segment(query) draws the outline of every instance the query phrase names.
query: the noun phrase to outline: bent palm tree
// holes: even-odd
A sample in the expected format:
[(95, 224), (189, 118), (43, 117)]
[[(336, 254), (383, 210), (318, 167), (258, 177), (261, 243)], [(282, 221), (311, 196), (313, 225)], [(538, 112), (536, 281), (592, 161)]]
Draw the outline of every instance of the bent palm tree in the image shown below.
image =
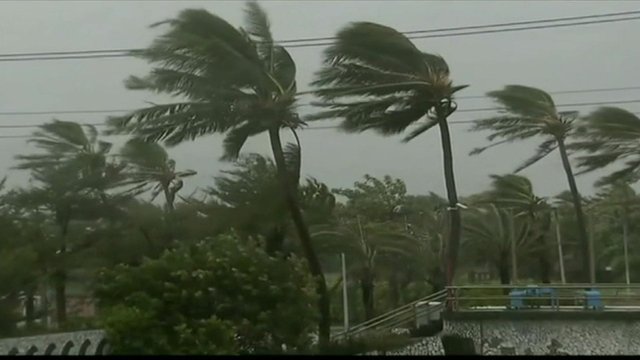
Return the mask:
[(267, 16), (256, 2), (249, 2), (246, 13), (246, 30), (238, 30), (222, 19), (204, 10), (184, 9), (177, 18), (162, 22), (170, 27), (168, 32), (156, 39), (150, 47), (134, 53), (156, 66), (145, 78), (131, 77), (127, 84), (129, 88), (147, 90), (171, 95), (184, 99), (174, 103), (152, 106), (109, 121), (113, 133), (131, 133), (147, 141), (162, 141), (169, 146), (214, 133), (225, 133), (223, 159), (235, 159), (249, 137), (263, 133), (268, 133), (282, 191), (311, 272), (316, 279), (321, 313), (320, 330), (320, 345), (329, 339), (329, 299), (321, 267), (311, 243), (308, 228), (301, 212), (296, 192), (297, 186), (291, 179), (280, 135), (280, 129), (299, 129), (303, 124), (295, 112), (296, 88), (296, 68), (292, 58), (283, 47), (275, 45), (270, 32)]
[(19, 155), (15, 158), (21, 162), (15, 168), (25, 170), (39, 169), (62, 165), (74, 169), (81, 169), (82, 176), (86, 178), (93, 173), (101, 172), (106, 164), (106, 157), (112, 147), (111, 143), (98, 140), (98, 134), (96, 128), (91, 125), (81, 125), (74, 122), (55, 120), (51, 122), (41, 125), (28, 142), (33, 144), (44, 152), (39, 154), (27, 155)]
[[(62, 258), (67, 251), (67, 239), (69, 224), (73, 217), (81, 212), (76, 209), (85, 202), (86, 191), (96, 190), (106, 206), (106, 189), (116, 186), (116, 182), (120, 180), (118, 167), (108, 163), (106, 158), (111, 148), (111, 143), (98, 140), (98, 134), (96, 128), (90, 125), (83, 126), (74, 122), (55, 120), (40, 126), (29, 141), (43, 152), (36, 154), (15, 156), (19, 163), (15, 168), (31, 171), (31, 177), (42, 186), (33, 189), (27, 196), (35, 203), (47, 207), (53, 215), (60, 232), (58, 252)], [(61, 324), (66, 321), (66, 282), (67, 272), (63, 264), (58, 264), (53, 274), (56, 296), (57, 321)]]
[(167, 153), (163, 147), (156, 143), (146, 142), (135, 138), (128, 141), (124, 146), (120, 152), (121, 159), (126, 163), (128, 168), (126, 174), (128, 178), (127, 185), (134, 185), (132, 191), (142, 190), (143, 189), (148, 190), (150, 186), (153, 186), (152, 193), (152, 202), (161, 192), (165, 195), (166, 209), (170, 212), (174, 210), (174, 204), (176, 195), (183, 185), (183, 178), (197, 174), (194, 170), (175, 171), (175, 161), (169, 158)]
[(558, 112), (551, 96), (540, 89), (518, 85), (508, 85), (503, 89), (486, 94), (505, 108), (501, 111), (504, 115), (487, 119), (477, 120), (472, 130), (477, 131), (488, 130), (494, 132), (487, 137), (490, 142), (499, 137), (503, 140), (485, 147), (473, 150), (471, 154), (478, 154), (489, 148), (503, 143), (516, 141), (536, 137), (544, 137), (545, 139), (539, 146), (535, 154), (516, 169), (516, 173), (534, 164), (558, 148), (569, 185), (578, 226), (579, 240), (581, 244), (584, 279), (588, 282), (589, 272), (589, 249), (585, 218), (579, 193), (569, 159), (565, 142), (568, 136), (573, 133), (573, 122), (577, 116), (577, 112)]
[(640, 177), (640, 129), (640, 118), (627, 110), (613, 107), (603, 107), (583, 118), (587, 122), (580, 127), (576, 133), (578, 140), (569, 147), (584, 151), (588, 154), (578, 157), (578, 167), (583, 169), (583, 173), (606, 167), (620, 160), (626, 160), (624, 167), (599, 180), (598, 185), (612, 184), (622, 179), (637, 181)]
[(448, 250), (447, 283), (452, 284), (459, 243), (461, 222), (454, 176), (452, 148), (447, 119), (457, 108), (452, 95), (467, 86), (453, 86), (446, 62), (441, 57), (423, 52), (416, 48), (413, 43), (402, 34), (391, 28), (374, 23), (357, 22), (338, 32), (336, 42), (324, 52), (324, 66), (317, 74), (313, 85), (320, 88), (315, 92), (323, 101), (318, 105), (330, 109), (311, 117), (317, 119), (344, 118), (340, 128), (349, 132), (361, 132), (371, 129), (385, 135), (399, 134), (413, 124), (419, 125), (403, 139), (406, 143), (437, 125), (440, 129), (445, 178), (450, 214)]

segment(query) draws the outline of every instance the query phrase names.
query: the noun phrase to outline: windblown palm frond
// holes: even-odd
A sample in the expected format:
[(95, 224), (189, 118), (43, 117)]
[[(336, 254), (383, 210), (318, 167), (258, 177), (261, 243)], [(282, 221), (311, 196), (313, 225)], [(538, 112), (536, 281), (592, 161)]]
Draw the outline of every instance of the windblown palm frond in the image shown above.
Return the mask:
[(531, 181), (526, 177), (514, 174), (509, 174), (505, 175), (491, 175), (492, 180), (492, 187), (488, 194), (487, 202), (491, 202), (497, 204), (498, 206), (512, 209), (516, 215), (521, 214), (528, 216), (533, 216), (536, 212), (547, 209), (547, 205), (544, 199), (535, 195)]
[(493, 204), (491, 204), (485, 207), (473, 210), (466, 215), (464, 225), (464, 244), (468, 254), (474, 254), (475, 260), (484, 261), (490, 261), (495, 264), (501, 261), (510, 254), (512, 243), (512, 232), (515, 237), (517, 253), (526, 254), (531, 251), (530, 240), (526, 235), (527, 224), (525, 220), (521, 219), (512, 219), (512, 213), (505, 209), (501, 209)]
[(105, 165), (107, 155), (111, 148), (111, 143), (98, 140), (96, 127), (89, 125), (81, 125), (74, 122), (55, 120), (51, 122), (41, 125), (29, 141), (43, 152), (37, 154), (16, 156), (20, 163), (15, 168), (20, 169), (34, 169), (55, 166), (81, 167), (85, 169), (85, 173), (98, 170)]
[(614, 183), (619, 180), (627, 180), (636, 181), (640, 176), (640, 119), (635, 114), (623, 109), (612, 107), (603, 107), (593, 112), (584, 118), (585, 123), (576, 132), (578, 140), (570, 144), (571, 148), (586, 152), (586, 154), (578, 157), (578, 167), (582, 169), (581, 173), (585, 173), (606, 167), (620, 161), (625, 161), (623, 168), (604, 177), (598, 181), (598, 185), (604, 185)]
[(170, 159), (164, 148), (158, 144), (154, 143), (146, 142), (140, 139), (135, 138), (128, 141), (120, 151), (120, 158), (125, 163), (127, 180), (122, 185), (132, 186), (128, 191), (135, 192), (143, 192), (152, 190), (152, 197), (154, 198), (161, 193), (164, 193), (168, 208), (172, 208), (176, 193), (182, 188), (183, 179), (195, 175), (196, 171), (190, 170), (177, 171), (175, 168), (175, 161)]
[[(558, 112), (550, 95), (539, 89), (517, 85), (510, 85), (501, 90), (488, 93), (495, 101), (504, 107), (502, 116), (485, 119), (476, 121), (472, 131), (488, 130), (492, 132), (488, 137), (489, 142), (499, 137), (502, 143), (537, 137), (544, 139), (533, 156), (517, 167), (516, 173), (536, 163), (558, 148), (570, 190), (578, 227), (579, 239), (581, 243), (583, 270), (583, 276), (587, 276), (590, 272), (588, 237), (586, 229), (586, 220), (582, 208), (582, 203), (569, 158), (569, 154), (565, 142), (568, 136), (575, 133), (573, 122), (577, 116), (577, 112)], [(471, 154), (477, 154), (493, 146), (489, 145), (483, 148), (475, 149)]]
[[(445, 61), (439, 56), (421, 52), (402, 34), (391, 28), (379, 24), (364, 22), (358, 22), (350, 25), (339, 32), (335, 43), (324, 52), (324, 66), (317, 74), (313, 85), (319, 88), (316, 93), (323, 101), (317, 105), (330, 109), (310, 117), (314, 119), (343, 118), (342, 129), (349, 132), (359, 132), (371, 129), (385, 135), (401, 133), (410, 125), (426, 117), (426, 121), (404, 139), (408, 141), (436, 125), (437, 121), (436, 116), (427, 116), (444, 100), (450, 100), (454, 93), (467, 86), (453, 86), (449, 76), (449, 69)], [(455, 110), (455, 105), (448, 110)]]
[(145, 78), (131, 77), (127, 82), (128, 88), (168, 94), (185, 99), (181, 102), (153, 106), (133, 112), (124, 116), (110, 119), (108, 133), (127, 133), (151, 142), (163, 141), (170, 146), (213, 133), (226, 133), (223, 159), (235, 159), (248, 138), (274, 128), (288, 127), (293, 128), (299, 127), (301, 122), (293, 110), (296, 89), (295, 82), (295, 63), (283, 47), (274, 44), (270, 34), (268, 21), (262, 9), (255, 2), (249, 2), (246, 12), (247, 30), (237, 29), (219, 17), (204, 10), (187, 9), (181, 12), (178, 17), (158, 24), (169, 25), (169, 30), (148, 48), (134, 53), (154, 65), (154, 69)]
[(486, 138), (490, 141), (500, 138), (502, 140), (484, 147), (474, 149), (470, 155), (475, 155), (497, 145), (505, 143), (528, 139), (534, 137), (547, 137), (545, 141), (540, 144), (535, 154), (516, 169), (516, 173), (534, 164), (555, 150), (558, 146), (558, 139), (564, 140), (572, 130), (572, 124), (576, 116), (576, 112), (558, 112), (552, 98), (545, 92), (539, 89), (518, 85), (507, 85), (504, 89), (490, 92), (486, 94), (503, 107), (501, 116), (478, 120), (474, 124), (472, 131), (491, 131), (491, 134)]

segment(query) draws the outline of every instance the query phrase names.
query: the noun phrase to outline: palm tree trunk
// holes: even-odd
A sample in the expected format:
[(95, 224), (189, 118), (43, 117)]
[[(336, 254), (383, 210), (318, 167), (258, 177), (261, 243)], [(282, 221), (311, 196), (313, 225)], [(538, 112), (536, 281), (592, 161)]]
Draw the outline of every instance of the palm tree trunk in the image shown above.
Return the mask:
[(583, 269), (580, 281), (586, 283), (590, 282), (590, 276), (591, 270), (589, 244), (584, 213), (582, 208), (581, 199), (570, 164), (564, 141), (564, 139), (557, 139), (559, 149), (564, 169), (568, 180), (571, 193), (576, 214), (576, 218), (578, 230), (578, 237), (581, 247)]
[(163, 190), (165, 197), (166, 203), (166, 207), (167, 211), (171, 213), (172, 212), (174, 211), (175, 193), (174, 193), (170, 190), (168, 185), (166, 186), (163, 185)]
[(53, 273), (53, 283), (55, 295), (56, 311), (56, 318), (57, 326), (59, 327), (65, 323), (67, 318), (66, 307), (66, 286), (67, 274), (64, 263), (65, 259), (64, 258), (66, 254), (66, 239), (68, 231), (69, 221), (67, 217), (61, 219), (61, 238), (62, 244), (59, 250), (59, 254), (60, 258), (56, 268)]
[(436, 108), (441, 137), (441, 143), (443, 154), (444, 173), (448, 200), (449, 222), (449, 233), (446, 270), (446, 282), (447, 286), (451, 286), (453, 281), (461, 233), (461, 217), (458, 205), (458, 199), (454, 174), (452, 149), (449, 129), (447, 124), (448, 108), (441, 106)]
[(319, 297), (318, 304), (320, 312), (319, 333), (319, 344), (320, 348), (324, 348), (329, 342), (330, 336), (330, 299), (321, 265), (314, 249), (313, 248), (309, 231), (303, 217), (294, 187), (290, 184), (289, 173), (286, 168), (285, 160), (278, 127), (269, 130), (270, 142), (275, 161), (279, 179), (287, 206), (291, 214), (292, 220), (296, 228), (303, 251), (305, 257), (308, 263), (309, 269), (316, 282), (316, 291)]
[(402, 284), (400, 283), (399, 274), (395, 271), (391, 271), (388, 282), (389, 286), (389, 291), (391, 306), (394, 308), (400, 306), (401, 300), (401, 291)]
[[(501, 285), (509, 285), (511, 281), (510, 267), (510, 263), (511, 263), (509, 254), (505, 253), (500, 256), (500, 258), (496, 265)], [(503, 294), (507, 295), (510, 291), (507, 287), (502, 289)]]
[(365, 315), (365, 321), (372, 319), (374, 316), (374, 284), (372, 276), (371, 277), (367, 272), (361, 282), (361, 292)]
[(25, 305), (25, 312), (26, 324), (27, 328), (32, 328), (35, 320), (35, 298), (34, 289), (30, 288), (26, 290)]

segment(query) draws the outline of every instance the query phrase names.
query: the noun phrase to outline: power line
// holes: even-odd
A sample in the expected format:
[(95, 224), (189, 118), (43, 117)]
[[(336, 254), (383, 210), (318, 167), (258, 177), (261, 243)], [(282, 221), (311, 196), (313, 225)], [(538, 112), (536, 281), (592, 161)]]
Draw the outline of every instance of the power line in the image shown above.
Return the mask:
[[(584, 106), (603, 105), (629, 103), (640, 103), (640, 99), (636, 100), (607, 101), (597, 102), (591, 102), (567, 104), (556, 104), (556, 107), (575, 107)], [(37, 128), (43, 124), (10, 124), (8, 125), (0, 125), (0, 128)], [(474, 109), (469, 109), (457, 110), (456, 112), (486, 111), (493, 110), (500, 110), (503, 108), (478, 108)], [(329, 129), (338, 128), (338, 126), (315, 126), (313, 127), (307, 127), (303, 130), (310, 130)], [(468, 124), (473, 123), (477, 120), (453, 120), (448, 122), (450, 124)], [(99, 123), (80, 123), (80, 125), (87, 125), (99, 127), (107, 126), (104, 122)], [(0, 136), (0, 138), (25, 138), (31, 136), (25, 135), (19, 135), (13, 136)], [(640, 115), (640, 112), (632, 112), (633, 114)]]
[[(486, 30), (455, 33), (411, 36), (407, 36), (408, 39), (420, 39), (435, 38), (448, 37), (472, 35), (496, 33), (519, 31), (528, 30), (542, 29), (574, 26), (583, 25), (606, 23), (619, 22), (623, 21), (636, 20), (640, 19), (640, 16), (632, 17), (617, 19), (610, 19), (589, 21), (563, 24), (555, 24), (536, 26), (532, 26), (517, 28), (504, 29)], [(287, 48), (296, 48), (333, 45), (333, 42), (324, 42), (326, 43), (304, 44), (296, 44), (287, 46)]]
[[(120, 113), (125, 113), (139, 110), (137, 109), (90, 109), (88, 110), (57, 110), (35, 111), (10, 111), (0, 112), (0, 116), (17, 116), (40, 115), (54, 115), (77, 114), (97, 114)], [(587, 89), (565, 90), (548, 92), (552, 95), (573, 94), (586, 93), (609, 92), (636, 90), (640, 90), (640, 86), (630, 86), (626, 87), (598, 88)], [(458, 112), (481, 111), (486, 111), (500, 109), (498, 108), (482, 108), (478, 109), (466, 109), (458, 110)], [(465, 99), (486, 98), (486, 95), (473, 95), (471, 96), (462, 96), (456, 98), (458, 99)], [(560, 104), (559, 106), (581, 106), (581, 104)], [(313, 104), (307, 103), (300, 104), (297, 106), (312, 106)], [(605, 104), (624, 103), (624, 102), (605, 102)], [(590, 105), (598, 105), (602, 103), (584, 103)], [(638, 102), (638, 100), (632, 100), (628, 103)], [(23, 125), (28, 127), (32, 125)], [(1, 124), (0, 128), (4, 127)]]
[[(606, 88), (583, 89), (581, 90), (570, 90), (549, 92), (549, 94), (555, 95), (568, 94), (592, 93), (597, 92), (610, 92), (632, 90), (640, 90), (640, 86), (630, 86), (628, 87)], [(486, 98), (486, 95), (473, 95), (469, 96), (457, 96), (456, 99), (467, 99)]]
[[(337, 125), (327, 125), (325, 126), (319, 126), (307, 127), (302, 130), (323, 130), (338, 129), (341, 127)], [(7, 139), (25, 139), (32, 138), (32, 135), (0, 135), (0, 140)], [(470, 124), (475, 123), (476, 120), (461, 120), (455, 121), (448, 121), (448, 124), (453, 125), (459, 125)], [(104, 126), (104, 123), (84, 123), (80, 125)], [(108, 135), (105, 137), (124, 136), (129, 136), (127, 135)], [(38, 127), (35, 125), (29, 125), (27, 126), (19, 126), (22, 127)], [(640, 115), (640, 112), (632, 112), (633, 114)], [(417, 126), (421, 124), (413, 124), (410, 126)]]
[[(592, 18), (597, 18), (617, 16), (640, 14), (640, 11), (625, 11), (627, 12), (608, 13), (602, 14), (579, 16), (558, 18), (522, 21), (501, 23), (481, 25), (464, 26), (424, 30), (405, 31), (400, 33), (406, 35), (430, 33), (465, 30), (491, 28), (492, 27), (501, 27), (523, 25), (542, 23), (558, 22), (563, 21), (580, 20)], [(336, 40), (336, 37), (317, 37), (315, 38), (306, 38), (285, 40), (277, 41), (277, 43), (281, 44), (301, 42), (308, 42), (319, 41)]]
[[(628, 11), (626, 12), (559, 18), (504, 23), (446, 28), (410, 31), (402, 32), (410, 39), (419, 39), (484, 34), (528, 30), (573, 26), (636, 20), (640, 19), (640, 16), (612, 19), (595, 20), (560, 24), (552, 24), (536, 26), (528, 26), (516, 28), (497, 29), (443, 34), (420, 35), (412, 36), (412, 34), (418, 34), (465, 30), (472, 29), (480, 29), (529, 24), (545, 23), (562, 21), (636, 14), (640, 14), (640, 11)], [(0, 62), (43, 60), (86, 59), (101, 58), (128, 57), (133, 56), (132, 52), (144, 50), (142, 49), (113, 49), (111, 50), (92, 50), (70, 51), (41, 52), (23, 53), (0, 54)], [(335, 40), (335, 37), (319, 37), (317, 38), (295, 39), (279, 41), (278, 44), (298, 42), (304, 42), (324, 40)], [(326, 42), (322, 43), (306, 43), (289, 45), (288, 48), (294, 48), (324, 46), (333, 44), (333, 42)]]
[[(581, 103), (559, 104), (554, 105), (557, 107), (576, 107), (585, 106), (602, 105), (623, 104), (636, 103), (640, 102), (640, 98), (636, 100), (629, 100), (611, 101), (591, 102)], [(471, 112), (486, 111), (503, 110), (503, 108), (495, 107), (491, 107), (487, 108), (463, 109), (455, 111), (457, 112)]]

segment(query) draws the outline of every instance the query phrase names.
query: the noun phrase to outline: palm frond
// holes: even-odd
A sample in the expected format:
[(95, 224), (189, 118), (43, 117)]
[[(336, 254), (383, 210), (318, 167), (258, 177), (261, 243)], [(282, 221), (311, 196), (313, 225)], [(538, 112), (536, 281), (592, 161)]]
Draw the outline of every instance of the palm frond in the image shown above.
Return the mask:
[(640, 119), (634, 114), (626, 110), (612, 107), (603, 107), (593, 112), (584, 118), (585, 123), (576, 134), (578, 140), (568, 145), (570, 149), (586, 152), (586, 154), (578, 157), (578, 166), (581, 170), (579, 174), (585, 173), (606, 167), (620, 160), (631, 157), (625, 164), (624, 168), (600, 180), (601, 184), (614, 182), (623, 178), (634, 178), (640, 167), (640, 148), (637, 143), (640, 138)]
[(495, 100), (504, 107), (507, 112), (520, 116), (525, 117), (548, 118), (553, 119), (558, 117), (555, 105), (550, 95), (542, 90), (536, 88), (519, 85), (507, 85), (504, 89), (490, 92), (487, 95)]
[(537, 149), (535, 154), (524, 162), (514, 170), (515, 174), (525, 169), (539, 161), (548, 155), (552, 152), (558, 147), (556, 139), (550, 139), (545, 141), (539, 145)]
[[(310, 117), (311, 120), (334, 118), (344, 119), (340, 127), (346, 132), (359, 132), (371, 129), (385, 135), (401, 133), (411, 124), (423, 118), (444, 99), (451, 98), (454, 92), (465, 87), (459, 86), (453, 87), (449, 78), (449, 69), (445, 61), (439, 56), (420, 52), (406, 36), (389, 27), (369, 22), (352, 23), (337, 33), (337, 41), (324, 52), (323, 67), (317, 72), (312, 85), (319, 89), (314, 92), (322, 100), (320, 106), (328, 109)], [(406, 136), (407, 141), (426, 131), (432, 126), (422, 125), (420, 129)]]

